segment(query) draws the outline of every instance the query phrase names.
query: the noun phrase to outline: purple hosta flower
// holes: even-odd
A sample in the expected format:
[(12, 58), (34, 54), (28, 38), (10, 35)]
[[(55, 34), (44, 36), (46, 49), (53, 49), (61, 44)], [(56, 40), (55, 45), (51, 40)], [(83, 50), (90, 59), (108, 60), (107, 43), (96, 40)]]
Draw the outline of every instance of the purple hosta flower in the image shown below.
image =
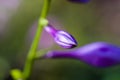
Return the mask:
[(70, 50), (64, 51), (53, 51), (49, 52), (42, 57), (45, 58), (70, 58), (79, 60), (84, 62), (90, 65), (98, 67), (109, 67), (115, 65), (120, 64), (120, 48), (111, 44), (103, 42), (94, 42), (96, 43), (92, 43), (84, 46), (80, 48)]
[(77, 42), (76, 41), (72, 35), (66, 32), (61, 30), (57, 30), (53, 27), (50, 25), (49, 25), (45, 27), (45, 29), (48, 33), (52, 35), (56, 43), (64, 48), (73, 48), (77, 46)]
[(87, 3), (91, 0), (67, 0), (69, 1), (77, 3)]

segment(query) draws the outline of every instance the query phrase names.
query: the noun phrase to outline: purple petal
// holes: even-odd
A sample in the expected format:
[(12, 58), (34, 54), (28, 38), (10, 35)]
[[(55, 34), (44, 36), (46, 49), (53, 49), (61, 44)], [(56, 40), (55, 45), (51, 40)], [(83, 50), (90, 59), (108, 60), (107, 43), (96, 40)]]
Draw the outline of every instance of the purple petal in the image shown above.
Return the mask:
[(67, 0), (69, 1), (77, 3), (87, 3), (91, 1), (89, 0)]
[(49, 24), (48, 26), (44, 27), (44, 28), (47, 32), (53, 36), (55, 36), (55, 35), (58, 30), (56, 30), (53, 26)]
[(70, 48), (68, 49), (73, 48), (77, 46), (77, 42), (74, 37), (70, 34), (66, 32), (61, 30), (57, 30), (53, 27), (50, 25), (49, 25), (45, 27), (45, 30), (50, 34), (53, 36), (55, 42), (59, 45), (64, 48)]
[(55, 36), (54, 38), (56, 42), (57, 43), (61, 46), (65, 48), (73, 48), (77, 46), (77, 43), (74, 37), (68, 33), (64, 31), (58, 31)]
[(94, 42), (96, 43), (92, 43), (84, 46), (80, 48), (70, 50), (64, 51), (53, 51), (49, 52), (46, 54), (45, 54), (43, 58), (70, 58), (79, 60), (84, 62), (90, 65), (98, 67), (109, 67), (115, 65), (120, 64), (120, 48), (111, 44), (103, 42)]

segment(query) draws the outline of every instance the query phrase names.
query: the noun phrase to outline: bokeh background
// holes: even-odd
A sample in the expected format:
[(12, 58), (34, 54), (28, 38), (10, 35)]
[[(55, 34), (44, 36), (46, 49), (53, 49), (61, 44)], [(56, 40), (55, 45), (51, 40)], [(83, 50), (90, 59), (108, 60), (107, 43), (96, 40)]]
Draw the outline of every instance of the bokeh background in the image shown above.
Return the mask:
[[(71, 3), (66, 0), (52, 0), (52, 2), (48, 18), (51, 24), (53, 24), (56, 28), (64, 30), (70, 33), (75, 37), (78, 42), (78, 47), (82, 46), (89, 43), (97, 41), (106, 41), (114, 44), (119, 46), (120, 42), (120, 0), (91, 0), (91, 2), (86, 4), (77, 4)], [(0, 80), (12, 80), (12, 79), (9, 73), (11, 69), (17, 68), (22, 70), (24, 65), (25, 59), (31, 44), (37, 25), (37, 21), (40, 15), (43, 3), (43, 0), (0, 0)], [(30, 80), (120, 80), (120, 66), (115, 66), (108, 68), (96, 68), (83, 63), (83, 62), (78, 61), (69, 59), (51, 59), (47, 60), (37, 60), (35, 63), (33, 71)], [(61, 50), (61, 48), (53, 42), (53, 40), (49, 34), (44, 31), (43, 30), (42, 40), (41, 38), (41, 43), (39, 46), (38, 50), (44, 49), (55, 50)]]

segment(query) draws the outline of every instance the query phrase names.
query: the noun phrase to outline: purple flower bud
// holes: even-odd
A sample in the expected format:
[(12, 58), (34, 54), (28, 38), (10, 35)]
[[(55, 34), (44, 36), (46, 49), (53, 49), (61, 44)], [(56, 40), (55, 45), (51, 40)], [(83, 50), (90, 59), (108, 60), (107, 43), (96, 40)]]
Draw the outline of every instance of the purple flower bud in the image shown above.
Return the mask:
[(87, 3), (91, 0), (67, 0), (69, 1), (77, 3)]
[(120, 64), (120, 48), (111, 44), (103, 42), (94, 42), (96, 43), (92, 43), (84, 46), (80, 48), (70, 50), (64, 51), (53, 51), (49, 52), (42, 57), (45, 58), (70, 58), (79, 60), (84, 62), (90, 65), (98, 67), (109, 67), (115, 65)]
[(45, 29), (48, 33), (52, 35), (54, 39), (57, 44), (64, 48), (73, 48), (77, 46), (77, 43), (74, 37), (70, 34), (66, 32), (61, 30), (57, 30), (50, 25), (49, 25), (45, 27)]

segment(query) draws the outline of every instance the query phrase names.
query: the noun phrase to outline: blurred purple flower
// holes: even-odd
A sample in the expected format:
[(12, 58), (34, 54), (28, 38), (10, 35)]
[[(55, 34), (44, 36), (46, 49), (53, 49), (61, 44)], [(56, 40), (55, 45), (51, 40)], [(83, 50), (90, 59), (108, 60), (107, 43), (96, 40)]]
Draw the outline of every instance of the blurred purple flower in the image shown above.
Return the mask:
[(20, 0), (0, 0), (0, 35), (4, 33), (5, 33), (6, 27), (7, 24), (10, 18), (15, 11), (18, 7), (20, 3)]
[(64, 51), (51, 51), (44, 55), (43, 58), (46, 58), (44, 59), (49, 58), (70, 58), (79, 60), (84, 62), (90, 65), (98, 67), (109, 67), (115, 65), (120, 64), (120, 48), (111, 44), (103, 42), (94, 42), (96, 43), (92, 43), (84, 46), (80, 48), (70, 50)]
[(89, 0), (67, 0), (69, 1), (77, 3), (87, 3), (91, 1)]
[(20, 2), (20, 0), (0, 0), (0, 7), (6, 9), (12, 9), (12, 10), (17, 8)]
[(49, 25), (45, 27), (45, 29), (48, 33), (52, 35), (54, 39), (57, 44), (64, 48), (73, 48), (77, 46), (77, 43), (74, 37), (70, 34), (66, 32), (61, 30), (57, 30), (53, 27), (50, 25)]

